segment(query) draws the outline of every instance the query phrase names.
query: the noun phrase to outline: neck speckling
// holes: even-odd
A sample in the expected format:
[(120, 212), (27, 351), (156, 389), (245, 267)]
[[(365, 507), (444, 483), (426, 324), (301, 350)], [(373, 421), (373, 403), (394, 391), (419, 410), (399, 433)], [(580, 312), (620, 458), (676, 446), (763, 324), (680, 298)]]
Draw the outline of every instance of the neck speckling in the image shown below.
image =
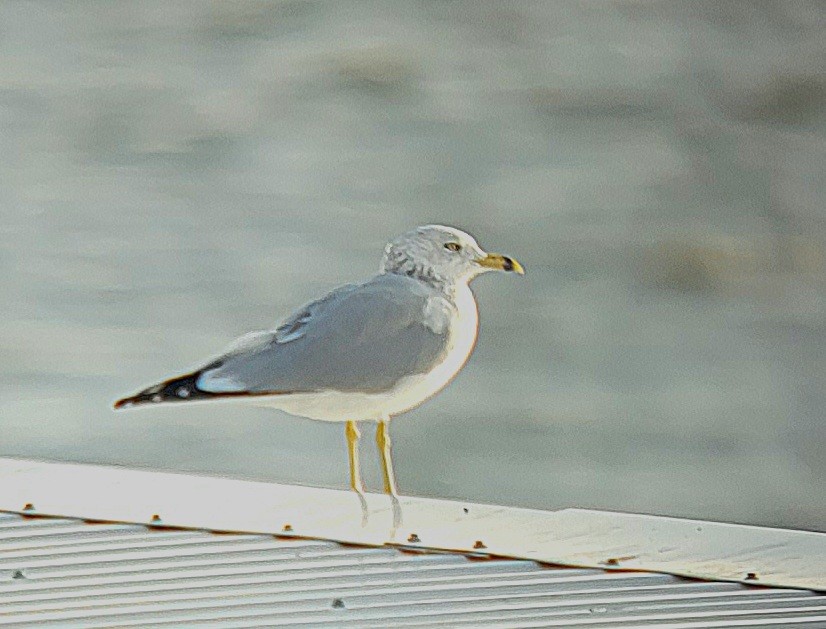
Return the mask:
[(399, 257), (394, 259), (389, 258), (385, 259), (382, 269), (382, 273), (391, 273), (399, 275), (404, 275), (418, 280), (435, 288), (443, 293), (450, 298), (454, 297), (456, 290), (456, 281), (437, 274), (433, 268), (413, 261), (405, 257)]

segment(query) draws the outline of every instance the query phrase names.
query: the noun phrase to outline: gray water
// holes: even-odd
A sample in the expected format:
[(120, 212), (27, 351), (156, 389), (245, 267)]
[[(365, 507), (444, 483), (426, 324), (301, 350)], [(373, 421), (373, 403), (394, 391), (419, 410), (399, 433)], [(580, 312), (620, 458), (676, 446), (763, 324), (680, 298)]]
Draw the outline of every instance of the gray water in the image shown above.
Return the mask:
[[(397, 471), (402, 493), (548, 508), (578, 506), (826, 530), (826, 106), (826, 6), (821, 2), (300, 2), (5, 2), (0, 11), (0, 454), (201, 472), (345, 488), (347, 472), (343, 427), (235, 405), (159, 408), (113, 413), (113, 399), (197, 364), (247, 330), (271, 327), (300, 304), (337, 285), (374, 274), (385, 240), (415, 225), (440, 221), (469, 230), (485, 247), (515, 256), (527, 267), (527, 277), (486, 276), (475, 283), (482, 319), (479, 345), (465, 370), (441, 395), (392, 423)], [(378, 489), (378, 464), (366, 436), (363, 460), (371, 485)]]

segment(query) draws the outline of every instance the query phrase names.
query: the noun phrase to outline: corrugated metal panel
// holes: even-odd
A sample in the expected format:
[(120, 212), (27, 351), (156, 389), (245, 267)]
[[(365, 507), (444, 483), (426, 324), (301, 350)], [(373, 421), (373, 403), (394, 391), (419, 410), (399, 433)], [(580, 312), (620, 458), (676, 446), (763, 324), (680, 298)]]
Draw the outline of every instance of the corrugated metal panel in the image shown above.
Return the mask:
[(648, 570), (686, 576), (826, 591), (826, 534), (628, 514), (569, 509), (551, 512), (403, 496), (396, 511), (386, 496), (369, 494), (365, 513), (354, 492), (104, 467), (0, 459), (0, 510), (19, 511), (29, 502), (33, 513), (140, 523), (151, 522), (157, 514), (164, 524), (200, 529), (272, 533), (290, 530), (296, 535), (372, 546), (403, 545), (468, 553), (480, 551), (494, 555), (581, 567)]
[(32, 517), (0, 513), (0, 626), (29, 627), (236, 627), (295, 626), (421, 627), (434, 626), (537, 627), (698, 627), (783, 626), (826, 627), (826, 596), (804, 591), (694, 581), (668, 575), (550, 567), (523, 560), (482, 560), (454, 554), (404, 552), (394, 549), (344, 546), (332, 542), (277, 538), (270, 535), (219, 534), (118, 524), (88, 524), (78, 520)]

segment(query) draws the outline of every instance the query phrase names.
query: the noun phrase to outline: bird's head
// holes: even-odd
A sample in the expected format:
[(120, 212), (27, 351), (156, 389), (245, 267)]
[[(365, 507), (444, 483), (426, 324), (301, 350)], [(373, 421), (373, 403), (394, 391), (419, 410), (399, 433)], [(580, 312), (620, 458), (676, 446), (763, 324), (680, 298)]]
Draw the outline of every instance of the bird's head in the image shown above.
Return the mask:
[(456, 228), (439, 225), (429, 225), (416, 228), (397, 237), (386, 246), (381, 268), (382, 272), (402, 274), (442, 285), (450, 285), (456, 282), (468, 282), (479, 274), (494, 270), (524, 274), (524, 269), (515, 259), (500, 254), (484, 252), (472, 236)]

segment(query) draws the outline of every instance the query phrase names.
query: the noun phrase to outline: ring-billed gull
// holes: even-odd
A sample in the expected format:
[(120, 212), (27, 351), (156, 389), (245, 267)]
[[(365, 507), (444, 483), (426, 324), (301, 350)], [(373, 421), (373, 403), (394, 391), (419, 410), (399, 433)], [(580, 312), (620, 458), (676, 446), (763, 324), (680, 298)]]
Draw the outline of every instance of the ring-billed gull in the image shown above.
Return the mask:
[(523, 274), (523, 267), (511, 257), (484, 252), (472, 236), (457, 229), (437, 224), (415, 228), (386, 245), (379, 274), (363, 283), (341, 286), (318, 300), (305, 305), (274, 330), (250, 333), (236, 340), (225, 352), (195, 371), (166, 380), (114, 403), (115, 409), (146, 404), (212, 401), (230, 398), (273, 407), (295, 415), (326, 421), (345, 422), (350, 464), (350, 487), (364, 498), (358, 458), (359, 421), (377, 421), (376, 441), (381, 456), (385, 493), (397, 496), (388, 431), (389, 418), (418, 406), (447, 385), (462, 368), (476, 343), (478, 320), (477, 305), (468, 283), (476, 276), (492, 269)]

